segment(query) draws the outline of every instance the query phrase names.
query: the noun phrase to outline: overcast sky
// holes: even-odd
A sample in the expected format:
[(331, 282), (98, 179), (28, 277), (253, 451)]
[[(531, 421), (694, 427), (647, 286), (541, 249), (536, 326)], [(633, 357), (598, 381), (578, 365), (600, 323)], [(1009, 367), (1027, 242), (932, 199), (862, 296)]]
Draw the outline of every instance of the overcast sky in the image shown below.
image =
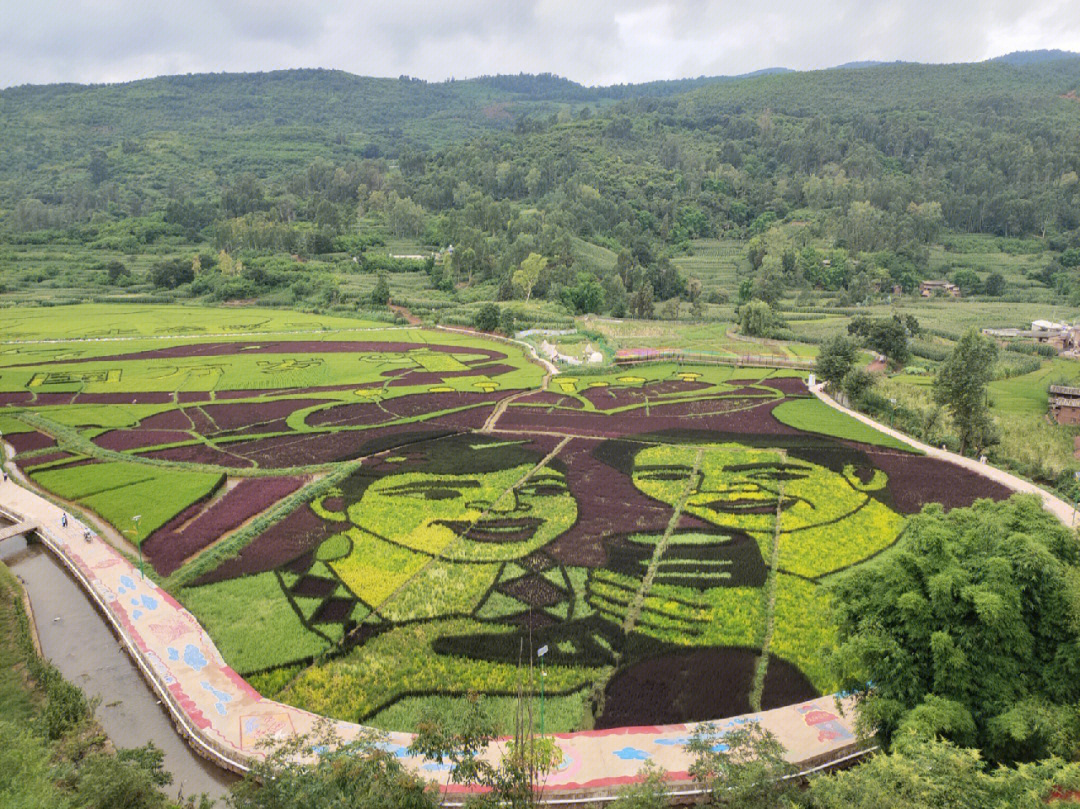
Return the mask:
[(856, 60), (975, 61), (1017, 50), (1052, 48), (1080, 51), (1080, 0), (390, 0), (0, 0), (0, 87), (28, 83), (122, 81), (165, 74), (313, 67), (337, 68), (361, 75), (394, 76), (406, 74), (432, 80), (494, 73), (553, 72), (589, 85), (708, 75), (731, 75), (777, 66), (811, 70)]

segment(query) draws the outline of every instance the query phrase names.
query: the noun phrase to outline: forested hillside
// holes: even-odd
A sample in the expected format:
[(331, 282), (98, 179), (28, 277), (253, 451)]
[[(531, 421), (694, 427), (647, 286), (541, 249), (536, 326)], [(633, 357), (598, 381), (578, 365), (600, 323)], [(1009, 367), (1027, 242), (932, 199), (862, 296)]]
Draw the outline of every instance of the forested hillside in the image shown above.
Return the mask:
[[(339, 280), (349, 273), (427, 271), (430, 287), (450, 299), (539, 298), (575, 310), (651, 315), (653, 300), (761, 298), (771, 304), (802, 289), (850, 293), (853, 301), (895, 284), (909, 291), (930, 272), (930, 247), (974, 234), (1037, 240), (1023, 249), (1047, 255), (1039, 283), (1054, 296), (1073, 296), (1080, 192), (1080, 57), (1053, 53), (977, 64), (934, 66), (907, 64), (592, 88), (552, 76), (499, 76), (434, 84), (410, 79), (373, 79), (320, 70), (168, 77), (119, 85), (22, 87), (0, 92), (0, 124), (6, 136), (0, 159), (0, 231), (9, 245), (76, 245), (97, 251), (98, 269), (121, 262), (101, 284), (217, 298), (259, 297), (289, 285), (296, 300), (316, 296), (335, 306), (350, 301)], [(697, 284), (672, 263), (702, 237), (743, 240), (750, 273), (735, 290)], [(416, 255), (455, 245), (454, 257), (434, 267), (375, 257), (371, 250), (389, 241)], [(543, 260), (532, 283), (517, 274), (532, 253)], [(8, 273), (7, 290), (21, 288), (20, 273)], [(156, 263), (157, 274), (130, 272)]]

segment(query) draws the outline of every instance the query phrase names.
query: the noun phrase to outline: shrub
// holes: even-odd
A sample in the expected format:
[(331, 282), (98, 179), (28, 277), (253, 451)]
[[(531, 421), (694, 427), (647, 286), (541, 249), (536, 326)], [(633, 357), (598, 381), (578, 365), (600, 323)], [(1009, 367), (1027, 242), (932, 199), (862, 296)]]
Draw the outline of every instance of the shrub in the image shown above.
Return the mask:
[(494, 332), (499, 328), (501, 316), (500, 308), (495, 303), (486, 303), (479, 309), (474, 318), (473, 323), (476, 329), (486, 332)]
[(380, 274), (376, 284), (371, 294), (371, 301), (373, 305), (382, 306), (389, 304), (391, 297), (390, 289), (387, 278), (385, 274)]
[(43, 683), (45, 687), (47, 700), (41, 719), (47, 737), (51, 740), (58, 739), (89, 716), (90, 708), (84, 694), (80, 689), (65, 680), (55, 668), (49, 667), (44, 670)]
[(844, 392), (852, 402), (856, 403), (862, 400), (867, 393), (873, 388), (876, 380), (873, 374), (861, 368), (852, 368), (843, 378), (841, 385)]

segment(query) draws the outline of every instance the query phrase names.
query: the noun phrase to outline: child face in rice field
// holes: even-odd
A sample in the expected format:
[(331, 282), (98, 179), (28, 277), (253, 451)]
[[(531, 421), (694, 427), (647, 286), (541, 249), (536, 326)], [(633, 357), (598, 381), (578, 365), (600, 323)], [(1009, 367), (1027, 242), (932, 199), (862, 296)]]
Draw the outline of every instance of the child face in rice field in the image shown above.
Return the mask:
[(386, 476), (370, 485), (359, 500), (348, 508), (349, 520), (356, 526), (380, 538), (415, 551), (452, 560), (492, 561), (519, 558), (546, 545), (572, 526), (577, 517), (577, 507), (561, 471), (546, 467), (534, 471), (524, 482), (533, 465), (521, 464), (510, 468), (468, 475), (446, 475), (412, 472)]
[(861, 477), (850, 463), (839, 472), (781, 451), (729, 444), (697, 446), (673, 445), (648, 447), (636, 455), (632, 475), (635, 484), (643, 493), (673, 506), (682, 501), (684, 512), (720, 527), (742, 531), (757, 537), (764, 554), (769, 555), (769, 541), (774, 534), (782, 537), (777, 551), (778, 569), (813, 578), (854, 564), (889, 546), (898, 535), (903, 519), (873, 495), (884, 489), (888, 477), (879, 470), (868, 470)]

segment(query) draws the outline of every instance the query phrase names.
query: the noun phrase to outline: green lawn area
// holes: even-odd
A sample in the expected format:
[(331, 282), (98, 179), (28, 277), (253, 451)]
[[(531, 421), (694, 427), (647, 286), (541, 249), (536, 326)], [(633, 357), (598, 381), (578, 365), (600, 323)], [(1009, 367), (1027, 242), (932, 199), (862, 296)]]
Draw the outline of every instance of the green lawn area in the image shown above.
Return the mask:
[(773, 415), (781, 422), (789, 426), (809, 432), (880, 446), (911, 452), (915, 452), (909, 445), (878, 431), (847, 415), (825, 404), (816, 398), (791, 400), (781, 404), (773, 410)]
[(990, 383), (989, 390), (993, 404), (993, 412), (1001, 414), (1043, 414), (1047, 412), (1048, 398), (1048, 387), (1052, 384), (1077, 385), (1080, 381), (1080, 361), (1057, 358), (1045, 364), (1038, 371), (1004, 380), (998, 380)]
[[(223, 473), (182, 471), (146, 464), (118, 462), (107, 462), (70, 468), (46, 469), (32, 476), (37, 483), (67, 500), (77, 500), (106, 520), (138, 545), (155, 530), (192, 503), (212, 493), (224, 479)], [(137, 523), (132, 518), (137, 515), (141, 517)]]

